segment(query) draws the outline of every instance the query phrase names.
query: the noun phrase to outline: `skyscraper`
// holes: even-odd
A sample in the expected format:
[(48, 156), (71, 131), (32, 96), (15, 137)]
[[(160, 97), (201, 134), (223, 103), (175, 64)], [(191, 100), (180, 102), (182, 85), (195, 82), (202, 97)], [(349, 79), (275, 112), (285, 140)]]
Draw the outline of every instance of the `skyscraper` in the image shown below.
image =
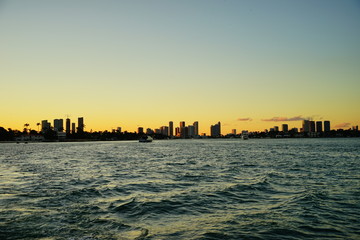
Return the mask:
[(179, 128), (180, 130), (180, 137), (185, 138), (184, 135), (185, 137), (185, 131), (184, 133), (185, 129), (185, 121), (181, 121), (180, 124)]
[(310, 131), (310, 123), (309, 122), (311, 121), (307, 120), (303, 120), (302, 125), (302, 131), (306, 133)]
[(143, 134), (144, 132), (143, 127), (138, 127), (138, 134)]
[(194, 128), (194, 132), (195, 136), (199, 136), (199, 125), (198, 121), (195, 121), (193, 124)]
[(72, 123), (72, 133), (75, 133), (76, 129), (76, 124), (74, 123)]
[(70, 134), (71, 130), (71, 122), (69, 118), (67, 118), (66, 121), (66, 134)]
[(195, 127), (193, 125), (189, 125), (188, 128), (188, 135), (190, 138), (194, 138), (195, 136)]
[(51, 129), (51, 124), (46, 120), (42, 120), (41, 124), (41, 128), (43, 132), (47, 130)]
[(84, 121), (83, 117), (79, 117), (78, 120), (78, 132), (83, 132), (84, 130)]
[(317, 121), (316, 124), (316, 132), (322, 132), (323, 131), (322, 128), (322, 121)]
[(54, 130), (60, 132), (62, 132), (64, 130), (63, 123), (63, 119), (54, 119)]
[(330, 125), (330, 121), (324, 121), (324, 130), (325, 132), (329, 132), (331, 130)]
[(212, 124), (210, 128), (211, 136), (212, 137), (220, 137), (221, 135), (221, 125), (219, 121), (217, 124), (213, 125)]
[(287, 131), (288, 133), (288, 124), (282, 124), (282, 131), (286, 133)]
[(309, 131), (311, 132), (315, 132), (316, 131), (315, 128), (315, 121), (309, 121)]
[(171, 120), (169, 123), (169, 129), (168, 136), (173, 137), (174, 134), (173, 129), (174, 131), (173, 127), (173, 123)]

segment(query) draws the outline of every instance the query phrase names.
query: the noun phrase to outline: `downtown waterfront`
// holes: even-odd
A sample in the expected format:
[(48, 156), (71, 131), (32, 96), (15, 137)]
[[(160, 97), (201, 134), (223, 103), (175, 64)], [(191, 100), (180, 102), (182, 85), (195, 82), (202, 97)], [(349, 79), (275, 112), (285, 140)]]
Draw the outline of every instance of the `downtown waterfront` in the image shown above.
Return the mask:
[(245, 141), (238, 139), (165, 140), (144, 144), (134, 141), (113, 142), (15, 143), (0, 143), (0, 239), (47, 239), (87, 240), (98, 239), (360, 239), (360, 138), (303, 138), (299, 139), (252, 139)]

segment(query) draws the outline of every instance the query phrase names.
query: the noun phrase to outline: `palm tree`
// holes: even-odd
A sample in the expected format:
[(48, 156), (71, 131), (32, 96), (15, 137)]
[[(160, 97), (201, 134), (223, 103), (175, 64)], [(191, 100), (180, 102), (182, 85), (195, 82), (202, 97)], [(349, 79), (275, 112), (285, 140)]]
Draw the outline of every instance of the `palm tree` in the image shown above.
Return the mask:
[(27, 128), (31, 125), (29, 123), (25, 123), (24, 126), (24, 131), (28, 132), (27, 131), (28, 129)]

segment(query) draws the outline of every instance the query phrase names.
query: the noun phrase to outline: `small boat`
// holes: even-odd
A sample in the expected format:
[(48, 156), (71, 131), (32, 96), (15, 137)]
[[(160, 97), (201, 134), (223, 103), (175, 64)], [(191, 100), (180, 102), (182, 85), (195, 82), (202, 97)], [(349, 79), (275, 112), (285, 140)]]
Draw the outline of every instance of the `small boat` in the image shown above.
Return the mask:
[(142, 136), (139, 140), (139, 142), (152, 142), (153, 140), (153, 138), (147, 135)]

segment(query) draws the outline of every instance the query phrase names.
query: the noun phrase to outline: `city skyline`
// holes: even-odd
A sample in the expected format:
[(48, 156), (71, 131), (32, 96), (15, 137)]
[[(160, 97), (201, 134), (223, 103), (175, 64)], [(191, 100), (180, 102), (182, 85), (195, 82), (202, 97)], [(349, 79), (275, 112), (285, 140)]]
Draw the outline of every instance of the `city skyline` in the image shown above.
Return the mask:
[(286, 122), (290, 128), (300, 128), (303, 120), (330, 121), (333, 129), (347, 129), (360, 124), (359, 96), (360, 56), (360, 4), (356, 1), (262, 1), (137, 1), (46, 1), (36, 0), (30, 1), (0, 1), (0, 38), (2, 93), (0, 97), (0, 127), (22, 129), (25, 123), (30, 123), (33, 128), (42, 119), (64, 119), (74, 116), (83, 116), (86, 120), (86, 130), (100, 131), (114, 129), (120, 126), (128, 131), (136, 131), (140, 126), (154, 128), (166, 125), (169, 120), (177, 125), (180, 121), (200, 123), (199, 132), (210, 134), (210, 126), (220, 120), (222, 132), (230, 133), (234, 129), (241, 130), (260, 131)]
[[(244, 131), (248, 132), (248, 129), (231, 129), (231, 131), (225, 131), (221, 130), (223, 126), (220, 121), (215, 124), (209, 126), (205, 126), (205, 128), (209, 128), (209, 132), (204, 131), (202, 132), (199, 131), (199, 120), (187, 125), (185, 121), (180, 121), (177, 126), (173, 121), (169, 121), (168, 125), (164, 125), (153, 128), (146, 126), (138, 126), (137, 131), (129, 131), (121, 126), (115, 128), (99, 130), (95, 130), (91, 129), (87, 132), (85, 129), (84, 117), (78, 117), (77, 120), (78, 124), (68, 118), (64, 119), (53, 119), (53, 124), (48, 120), (42, 120), (36, 124), (38, 131), (43, 133), (50, 129), (56, 132), (62, 132), (67, 135), (75, 133), (92, 132), (117, 131), (118, 132), (132, 132), (140, 134), (158, 134), (170, 137), (193, 138), (200, 136), (205, 136), (218, 137), (231, 134), (233, 135), (237, 135), (237, 131), (241, 132)], [(279, 124), (262, 130), (263, 131), (249, 131), (252, 132), (281, 132), (286, 133), (290, 132), (301, 133), (316, 133), (329, 132), (332, 130), (358, 130), (358, 125), (355, 125), (343, 127), (332, 127), (330, 120), (319, 120), (305, 119), (301, 121), (301, 127), (293, 126), (279, 121), (286, 121), (286, 119), (282, 119), (278, 119)], [(23, 126), (26, 131), (35, 130), (30, 123), (25, 123)], [(11, 129), (14, 130), (22, 130), (20, 129)]]

